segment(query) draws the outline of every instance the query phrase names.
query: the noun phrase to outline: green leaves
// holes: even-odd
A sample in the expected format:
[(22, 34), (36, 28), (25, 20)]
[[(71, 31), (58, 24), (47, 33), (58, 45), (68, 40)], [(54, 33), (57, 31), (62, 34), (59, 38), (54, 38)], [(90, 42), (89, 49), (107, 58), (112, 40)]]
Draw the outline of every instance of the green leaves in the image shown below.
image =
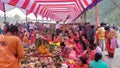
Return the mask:
[[(102, 21), (107, 23), (114, 24), (120, 24), (120, 10), (117, 6), (116, 8), (116, 4), (115, 6), (113, 2), (112, 1), (112, 0), (104, 0), (98, 4), (99, 9), (98, 14), (99, 12), (99, 18), (98, 16), (99, 20), (99, 23), (103, 22)], [(89, 21), (94, 24), (95, 22), (95, 8), (92, 9), (87, 12), (87, 21)], [(118, 5), (120, 5), (120, 0), (115, 0)]]

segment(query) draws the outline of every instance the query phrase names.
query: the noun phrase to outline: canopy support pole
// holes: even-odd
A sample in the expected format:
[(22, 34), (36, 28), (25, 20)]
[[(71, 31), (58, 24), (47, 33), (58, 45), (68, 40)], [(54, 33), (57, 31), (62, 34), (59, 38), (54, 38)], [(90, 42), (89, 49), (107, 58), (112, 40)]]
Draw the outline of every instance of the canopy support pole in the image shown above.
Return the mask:
[(38, 22), (37, 17), (36, 18), (36, 22)]
[(44, 23), (43, 16), (42, 18), (42, 23)]
[(26, 23), (28, 23), (27, 13), (26, 16)]
[(6, 9), (5, 4), (6, 3), (3, 3), (4, 11), (4, 22), (6, 22), (6, 12), (5, 7)]
[(38, 17), (37, 19), (38, 15), (34, 13), (35, 19), (36, 17), (36, 22), (38, 22)]
[(81, 15), (80, 18), (80, 23), (84, 22), (83, 21), (82, 19), (83, 19)]
[(98, 27), (98, 6), (96, 4), (95, 9), (95, 23), (97, 29)]
[(84, 15), (84, 23), (86, 23), (87, 19), (87, 12), (85, 10)]
[(27, 15), (27, 9), (26, 11), (26, 23), (28, 23), (28, 19), (27, 17), (28, 13)]

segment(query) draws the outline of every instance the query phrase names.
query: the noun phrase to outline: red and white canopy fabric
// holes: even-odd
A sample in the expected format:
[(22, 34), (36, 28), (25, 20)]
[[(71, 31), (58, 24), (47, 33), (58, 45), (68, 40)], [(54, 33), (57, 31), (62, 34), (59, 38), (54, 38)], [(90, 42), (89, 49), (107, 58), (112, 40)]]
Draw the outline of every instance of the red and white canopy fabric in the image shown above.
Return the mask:
[(39, 15), (39, 14), (43, 16), (41, 17), (51, 18), (57, 21), (60, 21), (58, 20), (62, 21), (66, 20), (67, 16), (70, 16), (69, 20), (67, 21), (70, 22), (77, 19), (81, 14), (93, 7), (99, 2), (102, 0), (1, 0), (1, 2), (5, 3), (18, 7), (25, 9), (30, 12), (32, 12), (37, 15)]
[(4, 5), (1, 1), (0, 4), (0, 10), (4, 12)]
[(37, 8), (40, 6), (37, 4), (36, 3), (34, 0), (1, 0), (1, 2), (6, 3), (10, 5), (14, 6), (25, 9), (31, 12), (35, 12), (36, 13), (37, 12)]

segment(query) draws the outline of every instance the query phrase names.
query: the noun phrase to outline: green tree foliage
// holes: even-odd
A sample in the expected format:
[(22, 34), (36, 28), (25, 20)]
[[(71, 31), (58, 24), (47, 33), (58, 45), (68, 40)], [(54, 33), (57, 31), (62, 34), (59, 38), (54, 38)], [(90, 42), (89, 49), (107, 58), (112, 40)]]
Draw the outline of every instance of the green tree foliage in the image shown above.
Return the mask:
[[(102, 22), (104, 22), (112, 24), (120, 24), (120, 8), (117, 7), (112, 1), (113, 0), (104, 0), (98, 4), (99, 13), (98, 11), (99, 15), (99, 23)], [(95, 23), (95, 8), (93, 8), (87, 12), (87, 21), (90, 21), (91, 23)], [(115, 0), (116, 4), (120, 6), (120, 0)]]

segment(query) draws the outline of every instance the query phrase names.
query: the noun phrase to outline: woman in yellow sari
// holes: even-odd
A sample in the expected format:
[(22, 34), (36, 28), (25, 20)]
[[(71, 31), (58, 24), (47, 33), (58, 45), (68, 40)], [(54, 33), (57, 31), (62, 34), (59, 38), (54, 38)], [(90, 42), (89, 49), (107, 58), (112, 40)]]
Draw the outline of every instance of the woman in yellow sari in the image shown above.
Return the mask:
[(47, 48), (45, 46), (45, 42), (43, 43), (42, 41), (42, 45), (41, 43), (38, 49), (38, 50), (42, 56), (43, 55), (51, 56), (51, 54)]

